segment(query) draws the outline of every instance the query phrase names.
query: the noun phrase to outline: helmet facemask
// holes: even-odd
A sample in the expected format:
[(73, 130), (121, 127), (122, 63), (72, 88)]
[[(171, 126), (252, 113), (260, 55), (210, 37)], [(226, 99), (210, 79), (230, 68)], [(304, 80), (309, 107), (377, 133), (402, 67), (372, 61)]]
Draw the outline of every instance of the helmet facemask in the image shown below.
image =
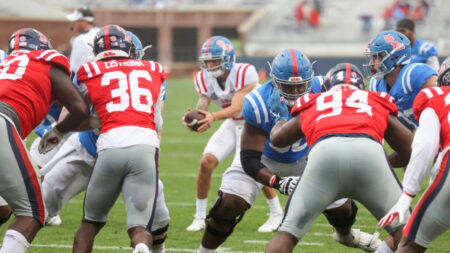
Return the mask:
[[(227, 64), (230, 60), (228, 55), (218, 56), (214, 56), (205, 54), (199, 57), (199, 61), (201, 62), (201, 69), (204, 70), (208, 71), (214, 78), (218, 78), (220, 76), (224, 73), (225, 73), (226, 67)], [(208, 61), (216, 61), (218, 60), (221, 62), (217, 65), (212, 67), (208, 67), (207, 64)]]
[(312, 79), (313, 75), (307, 79), (303, 79), (300, 77), (290, 77), (289, 80), (283, 80), (278, 78), (271, 73), (271, 78), (272, 78), (276, 88), (278, 89), (281, 96), (283, 97), (288, 108), (292, 108), (295, 104), (296, 100), (303, 95), (309, 93), (312, 87)]

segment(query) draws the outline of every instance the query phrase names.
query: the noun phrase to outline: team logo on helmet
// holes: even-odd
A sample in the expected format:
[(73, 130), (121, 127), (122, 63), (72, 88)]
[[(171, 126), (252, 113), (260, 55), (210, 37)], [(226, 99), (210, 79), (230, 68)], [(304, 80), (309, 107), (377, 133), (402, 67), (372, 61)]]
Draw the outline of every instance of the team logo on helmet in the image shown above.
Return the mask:
[(228, 44), (222, 40), (217, 40), (216, 43), (217, 45), (228, 52), (228, 53), (232, 51), (233, 49), (233, 45)]

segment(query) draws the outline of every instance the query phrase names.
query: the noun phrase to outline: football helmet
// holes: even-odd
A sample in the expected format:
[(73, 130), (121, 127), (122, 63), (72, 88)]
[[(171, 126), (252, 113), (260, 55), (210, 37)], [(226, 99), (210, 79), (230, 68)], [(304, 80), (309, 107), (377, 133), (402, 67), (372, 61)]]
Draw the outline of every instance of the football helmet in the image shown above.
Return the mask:
[(129, 35), (126, 30), (121, 27), (117, 25), (106, 25), (98, 31), (94, 39), (94, 43), (93, 50), (95, 57), (95, 61), (101, 60), (106, 58), (117, 57), (131, 57), (134, 52), (134, 45)]
[(141, 60), (143, 57), (145, 53), (141, 42), (139, 38), (133, 33), (131, 31), (127, 31), (127, 32), (131, 39), (134, 45), (134, 52), (131, 52), (131, 53), (130, 57), (134, 59)]
[[(216, 78), (222, 75), (226, 71), (230, 71), (235, 61), (235, 52), (234, 47), (231, 41), (225, 37), (221, 36), (214, 36), (206, 40), (201, 48), (199, 60), (201, 63), (201, 69), (207, 71), (212, 74), (212, 76)], [(220, 64), (212, 67), (207, 67), (207, 61), (211, 61), (214, 60), (220, 60)]]
[(339, 63), (329, 70), (325, 78), (324, 82), (322, 86), (322, 91), (326, 91), (330, 90), (333, 86), (340, 85), (352, 85), (360, 89), (365, 89), (364, 77), (361, 71), (354, 65), (350, 63)]
[(438, 71), (438, 86), (450, 86), (450, 56), (446, 58), (441, 65)]
[(48, 38), (43, 34), (37, 30), (32, 28), (24, 28), (18, 30), (12, 34), (9, 40), (8, 49), (9, 55), (12, 51), (19, 50), (45, 50), (52, 49), (52, 46)]
[(314, 74), (312, 67), (312, 65), (307, 57), (300, 51), (296, 49), (285, 49), (274, 58), (272, 62), (270, 75), (273, 81), (274, 85), (279, 91), (280, 95), (284, 98), (287, 106), (292, 108), (298, 98), (303, 95), (310, 92), (312, 85), (312, 81)]
[(375, 79), (380, 80), (384, 78), (386, 74), (387, 74), (394, 70), (398, 66), (405, 65), (411, 62), (411, 51), (409, 39), (401, 33), (396, 31), (384, 31), (375, 36), (370, 42), (364, 53), (367, 58), (366, 64), (363, 65), (364, 71), (368, 77), (373, 76)]

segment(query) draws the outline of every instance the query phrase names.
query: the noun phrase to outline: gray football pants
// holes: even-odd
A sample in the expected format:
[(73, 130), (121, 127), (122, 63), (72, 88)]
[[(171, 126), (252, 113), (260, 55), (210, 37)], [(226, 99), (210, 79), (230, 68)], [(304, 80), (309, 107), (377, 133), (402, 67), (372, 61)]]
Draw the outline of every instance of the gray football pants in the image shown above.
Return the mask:
[(150, 228), (152, 221), (155, 207), (158, 181), (157, 170), (157, 158), (158, 152), (157, 148), (147, 145), (135, 145), (130, 147), (106, 149), (99, 152), (86, 192), (84, 203), (84, 219), (99, 222), (106, 222), (108, 214), (119, 195), (122, 192), (127, 214), (127, 229), (138, 226)]
[[(285, 217), (278, 231), (287, 231), (299, 239), (303, 237), (316, 219), (329, 204), (338, 199), (346, 197), (357, 200), (362, 204), (379, 220), (384, 216), (397, 201), (402, 191), (400, 183), (397, 179), (394, 172), (389, 165), (382, 145), (374, 140), (366, 137), (330, 137), (320, 141), (314, 145), (310, 151), (304, 174), (290, 198), (285, 213)], [(396, 231), (398, 226), (385, 228), (390, 233)]]

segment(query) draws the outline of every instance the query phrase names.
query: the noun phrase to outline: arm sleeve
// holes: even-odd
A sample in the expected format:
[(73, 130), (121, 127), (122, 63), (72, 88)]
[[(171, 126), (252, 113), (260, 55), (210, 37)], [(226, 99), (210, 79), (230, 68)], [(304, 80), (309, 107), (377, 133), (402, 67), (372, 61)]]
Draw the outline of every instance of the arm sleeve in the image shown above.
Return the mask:
[(427, 59), (426, 64), (432, 68), (433, 70), (438, 71), (439, 67), (440, 67), (438, 57), (436, 56), (432, 56)]
[(423, 181), (437, 154), (439, 149), (439, 145), (440, 121), (434, 110), (430, 108), (426, 108), (421, 114), (419, 120), (419, 126), (414, 136), (412, 147), (411, 157), (405, 173), (403, 181), (404, 191), (412, 195), (416, 195), (421, 190), (420, 186)]
[(80, 66), (86, 62), (88, 57), (90, 53), (90, 51), (88, 47), (81, 37), (78, 37), (73, 40), (72, 49), (70, 57), (70, 67), (73, 72), (77, 72)]

